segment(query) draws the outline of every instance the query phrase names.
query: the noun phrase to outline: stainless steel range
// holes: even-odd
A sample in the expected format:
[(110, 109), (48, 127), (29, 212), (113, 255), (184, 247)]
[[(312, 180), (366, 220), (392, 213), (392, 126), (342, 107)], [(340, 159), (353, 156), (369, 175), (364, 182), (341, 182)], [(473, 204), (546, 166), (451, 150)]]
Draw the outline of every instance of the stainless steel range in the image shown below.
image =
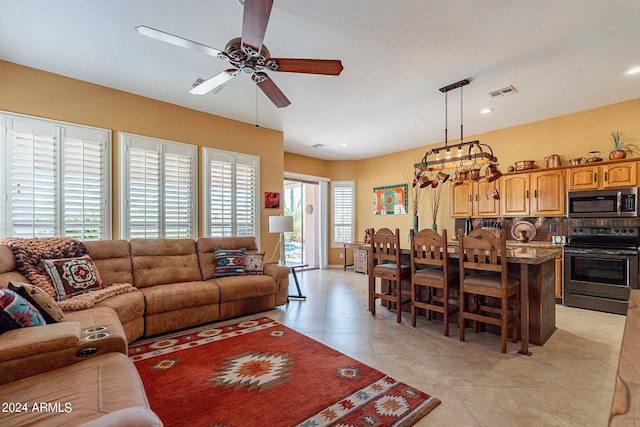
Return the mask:
[(564, 295), (563, 300), (565, 305), (613, 313), (626, 314), (630, 289), (638, 289), (638, 250), (639, 246), (638, 233), (640, 223), (638, 218), (574, 218), (569, 220), (569, 239), (563, 250), (564, 256)]

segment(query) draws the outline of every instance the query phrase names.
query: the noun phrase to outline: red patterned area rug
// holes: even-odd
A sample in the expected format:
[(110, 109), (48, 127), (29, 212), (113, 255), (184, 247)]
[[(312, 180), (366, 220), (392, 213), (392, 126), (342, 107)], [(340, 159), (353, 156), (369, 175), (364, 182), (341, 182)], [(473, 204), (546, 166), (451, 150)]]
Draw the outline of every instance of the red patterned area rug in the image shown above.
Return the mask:
[(224, 325), (209, 325), (205, 328), (130, 346), (129, 353), (140, 374), (152, 408), (166, 426), (238, 427), (243, 426), (408, 426), (414, 424), (439, 404), (439, 400), (299, 333), (267, 317)]

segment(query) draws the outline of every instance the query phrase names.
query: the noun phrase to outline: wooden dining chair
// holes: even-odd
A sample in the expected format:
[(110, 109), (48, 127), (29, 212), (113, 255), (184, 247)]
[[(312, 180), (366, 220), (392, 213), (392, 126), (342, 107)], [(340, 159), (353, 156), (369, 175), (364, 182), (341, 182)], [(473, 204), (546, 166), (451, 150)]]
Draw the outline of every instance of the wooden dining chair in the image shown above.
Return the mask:
[[(501, 352), (506, 353), (508, 328), (512, 329), (512, 341), (517, 343), (518, 339), (520, 308), (519, 302), (520, 288), (519, 280), (509, 277), (507, 272), (506, 231), (501, 229), (499, 237), (489, 230), (477, 229), (465, 236), (462, 230), (458, 230), (460, 277), (459, 320), (460, 340), (464, 342), (465, 334), (465, 323), (467, 319), (473, 321), (474, 333), (478, 330), (477, 322), (498, 325), (501, 329)], [(467, 295), (471, 300), (470, 308), (467, 308)]]
[[(369, 263), (369, 310), (375, 315), (376, 298), (390, 303), (389, 308), (395, 307), (397, 314), (397, 322), (401, 323), (401, 310), (403, 305), (411, 302), (410, 291), (402, 291), (402, 281), (410, 278), (411, 269), (410, 265), (401, 263), (401, 255), (399, 229), (396, 229), (394, 234), (389, 228), (383, 228), (377, 231), (372, 231), (371, 242), (371, 249)], [(376, 290), (376, 277), (381, 279), (380, 292)], [(388, 290), (386, 288), (384, 281), (388, 281)]]
[(436, 231), (429, 229), (420, 230), (417, 234), (411, 228), (410, 233), (410, 240), (411, 252), (410, 256), (411, 274), (411, 312), (412, 326), (416, 327), (417, 308), (425, 309), (427, 318), (431, 321), (433, 312), (443, 313), (444, 335), (449, 336), (449, 317), (458, 312), (458, 301), (452, 297), (451, 291), (458, 288), (459, 284), (458, 267), (450, 268), (447, 247), (447, 232), (445, 228), (440, 236)]

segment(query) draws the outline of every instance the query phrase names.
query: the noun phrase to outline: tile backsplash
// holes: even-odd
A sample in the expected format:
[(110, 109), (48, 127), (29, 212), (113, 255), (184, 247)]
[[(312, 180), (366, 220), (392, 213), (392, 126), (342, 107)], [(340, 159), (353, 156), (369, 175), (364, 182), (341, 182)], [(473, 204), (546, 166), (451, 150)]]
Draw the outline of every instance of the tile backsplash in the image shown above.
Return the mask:
[[(529, 241), (536, 242), (546, 242), (551, 243), (553, 236), (568, 236), (568, 218), (564, 217), (551, 217), (547, 218), (533, 217), (518, 217), (514, 218), (472, 218), (473, 229), (484, 227), (494, 227), (494, 223), (498, 223), (500, 227), (507, 231), (507, 240), (515, 240), (511, 234), (511, 229), (513, 225), (521, 221), (527, 221), (533, 224), (536, 230), (536, 236)], [(462, 218), (456, 218), (455, 223), (456, 235), (458, 229), (465, 229), (465, 223), (466, 219)]]

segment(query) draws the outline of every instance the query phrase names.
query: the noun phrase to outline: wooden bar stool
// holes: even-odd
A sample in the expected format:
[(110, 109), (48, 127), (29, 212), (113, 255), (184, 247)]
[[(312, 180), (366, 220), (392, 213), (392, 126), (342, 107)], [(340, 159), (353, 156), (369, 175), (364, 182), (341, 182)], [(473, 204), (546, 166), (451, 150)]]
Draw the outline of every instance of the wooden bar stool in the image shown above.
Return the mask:
[[(447, 247), (447, 233), (446, 229), (442, 231), (442, 236), (430, 229), (420, 230), (416, 235), (412, 228), (410, 232), (411, 256), (411, 288), (412, 304), (411, 308), (412, 326), (416, 327), (416, 316), (417, 308), (425, 308), (427, 318), (431, 321), (433, 312), (443, 313), (444, 335), (449, 336), (449, 317), (458, 312), (458, 302), (455, 298), (451, 298), (451, 290), (458, 288), (459, 282), (458, 268), (450, 268)], [(426, 298), (420, 298), (420, 288), (426, 288)], [(438, 295), (437, 290), (441, 291), (443, 295)]]
[[(465, 236), (462, 230), (458, 230), (460, 273), (459, 324), (460, 340), (464, 342), (465, 324), (466, 319), (472, 320), (474, 331), (477, 332), (477, 322), (481, 322), (501, 326), (501, 352), (506, 353), (507, 337), (508, 328), (512, 328), (512, 340), (517, 343), (520, 312), (519, 296), (520, 292), (520, 281), (509, 277), (507, 271), (506, 232), (502, 229), (499, 237), (487, 230), (477, 229)], [(467, 309), (465, 299), (467, 295), (471, 295), (473, 311)], [(497, 304), (487, 305), (488, 299), (493, 299)]]
[[(401, 311), (402, 305), (411, 302), (410, 291), (402, 291), (402, 281), (410, 278), (411, 269), (410, 265), (403, 265), (401, 262), (401, 257), (399, 229), (396, 229), (395, 234), (388, 228), (383, 228), (371, 234), (371, 250), (369, 262), (369, 309), (374, 316), (375, 314), (375, 301), (378, 299), (394, 304), (397, 312), (397, 322), (401, 323)], [(376, 286), (376, 278), (389, 281), (389, 287), (388, 291), (383, 291), (381, 283), (381, 291), (377, 293)]]

